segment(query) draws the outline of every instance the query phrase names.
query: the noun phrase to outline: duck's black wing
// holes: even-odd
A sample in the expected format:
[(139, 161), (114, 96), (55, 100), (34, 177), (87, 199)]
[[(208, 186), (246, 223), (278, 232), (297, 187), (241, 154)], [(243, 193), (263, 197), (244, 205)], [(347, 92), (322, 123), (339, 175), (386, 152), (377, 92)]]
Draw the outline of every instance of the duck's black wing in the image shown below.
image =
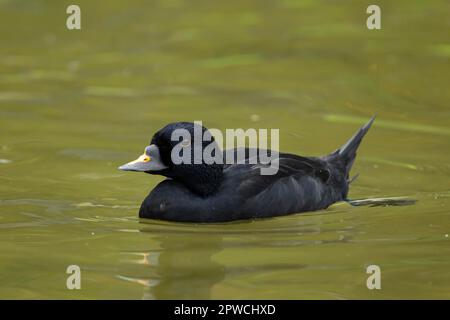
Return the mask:
[[(252, 218), (279, 215), (304, 211), (315, 210), (328, 207), (331, 203), (342, 200), (342, 189), (344, 177), (340, 177), (339, 171), (333, 164), (322, 158), (306, 157), (286, 153), (282, 153), (270, 164), (255, 163), (253, 157), (248, 157), (245, 164), (226, 165), (224, 169), (225, 180), (241, 199), (242, 205), (239, 214), (246, 218)], [(272, 175), (263, 175), (261, 169), (271, 166), (278, 165), (278, 171)]]
[[(270, 185), (278, 181), (283, 178), (295, 176), (308, 176), (315, 177), (326, 183), (329, 178), (330, 173), (328, 168), (326, 162), (316, 158), (303, 157), (291, 154), (281, 154), (270, 164), (254, 163), (251, 158), (247, 158), (245, 164), (240, 164), (226, 165), (224, 169), (226, 176), (240, 182), (237, 190), (247, 197), (257, 194), (262, 191)], [(277, 167), (278, 171), (272, 175), (263, 174), (262, 170), (271, 167), (269, 166)]]

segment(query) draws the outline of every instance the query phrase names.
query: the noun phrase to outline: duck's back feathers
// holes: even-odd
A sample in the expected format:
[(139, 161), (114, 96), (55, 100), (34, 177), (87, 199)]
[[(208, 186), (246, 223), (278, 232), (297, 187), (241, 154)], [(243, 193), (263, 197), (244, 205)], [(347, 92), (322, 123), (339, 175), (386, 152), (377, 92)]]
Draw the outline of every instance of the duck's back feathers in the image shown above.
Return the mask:
[(225, 168), (225, 175), (231, 184), (239, 182), (235, 189), (238, 194), (242, 195), (243, 203), (241, 214), (256, 217), (264, 217), (282, 215), (288, 213), (298, 212), (326, 208), (332, 203), (343, 199), (341, 190), (345, 187), (345, 178), (334, 165), (321, 158), (305, 157), (284, 153), (276, 160), (279, 167), (278, 172), (274, 175), (261, 175), (260, 168), (268, 165), (258, 164), (232, 165)]

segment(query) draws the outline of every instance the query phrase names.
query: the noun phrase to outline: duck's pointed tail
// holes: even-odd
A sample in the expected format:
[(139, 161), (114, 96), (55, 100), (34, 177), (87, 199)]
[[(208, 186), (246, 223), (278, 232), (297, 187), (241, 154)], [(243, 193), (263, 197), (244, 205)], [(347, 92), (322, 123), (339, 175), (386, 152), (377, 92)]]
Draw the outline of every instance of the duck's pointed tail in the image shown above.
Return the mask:
[(352, 166), (356, 157), (356, 152), (363, 138), (366, 134), (374, 121), (376, 116), (373, 116), (362, 128), (361, 127), (357, 133), (351, 138), (341, 147), (331, 154), (339, 158), (344, 164), (346, 169), (346, 173), (347, 179)]

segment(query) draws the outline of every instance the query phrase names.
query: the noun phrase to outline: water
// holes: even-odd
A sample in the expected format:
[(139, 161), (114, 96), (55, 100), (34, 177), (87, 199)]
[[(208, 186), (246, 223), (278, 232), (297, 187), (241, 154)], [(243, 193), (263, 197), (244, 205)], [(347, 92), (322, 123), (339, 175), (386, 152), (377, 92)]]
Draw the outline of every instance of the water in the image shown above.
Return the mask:
[[(336, 5), (323, 1), (228, 1), (217, 4), (210, 1), (189, 2), (180, 0), (146, 2), (136, 1), (78, 1), (82, 11), (82, 31), (65, 30), (65, 4), (48, 1), (1, 1), (0, 11), (0, 298), (121, 298), (142, 299), (193, 298), (379, 299), (404, 298), (450, 298), (450, 187), (449, 69), (450, 49), (448, 1), (377, 1), (382, 9), (382, 31), (370, 31), (365, 28), (366, 4), (356, 1)], [(353, 173), (361, 173), (349, 192), (352, 199), (407, 197), (418, 201), (406, 206), (352, 206), (342, 202), (322, 211), (264, 220), (211, 225), (185, 224), (139, 220), (136, 213), (143, 198), (163, 178), (117, 171), (117, 166), (137, 157), (155, 131), (170, 121), (201, 120), (206, 126), (216, 128), (279, 128), (281, 150), (306, 155), (321, 155), (332, 151), (346, 141), (375, 112), (379, 116), (360, 149)], [(366, 286), (366, 266), (378, 264), (382, 272), (382, 290), (369, 291)], [(81, 266), (82, 290), (67, 290), (65, 269), (72, 264)]]

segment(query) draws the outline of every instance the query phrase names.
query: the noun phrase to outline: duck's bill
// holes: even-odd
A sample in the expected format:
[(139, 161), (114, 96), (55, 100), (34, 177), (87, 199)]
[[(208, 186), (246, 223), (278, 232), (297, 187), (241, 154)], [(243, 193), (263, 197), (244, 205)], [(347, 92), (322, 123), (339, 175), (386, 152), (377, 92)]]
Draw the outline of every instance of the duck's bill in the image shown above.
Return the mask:
[(159, 171), (167, 168), (161, 160), (159, 150), (156, 145), (150, 145), (145, 148), (144, 153), (140, 157), (133, 161), (127, 163), (123, 165), (118, 168), (119, 170), (128, 171), (148, 172), (155, 171)]

